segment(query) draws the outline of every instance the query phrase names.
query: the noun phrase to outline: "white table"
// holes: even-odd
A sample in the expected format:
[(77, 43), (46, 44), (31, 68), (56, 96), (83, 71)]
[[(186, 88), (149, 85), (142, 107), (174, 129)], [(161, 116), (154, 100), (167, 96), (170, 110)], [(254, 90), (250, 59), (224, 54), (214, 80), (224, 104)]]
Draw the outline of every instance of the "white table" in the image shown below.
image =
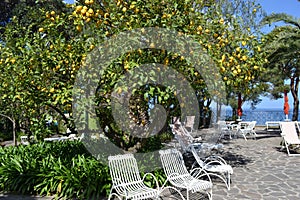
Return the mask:
[(265, 125), (266, 123), (266, 130), (270, 130), (269, 129), (271, 125), (273, 126), (277, 126), (279, 129), (280, 125), (280, 121), (266, 121)]
[(238, 123), (241, 129), (242, 128), (246, 127), (252, 122), (249, 121), (242, 121)]
[(69, 138), (67, 137), (57, 137), (55, 138), (44, 138), (44, 141), (61, 141), (66, 140)]

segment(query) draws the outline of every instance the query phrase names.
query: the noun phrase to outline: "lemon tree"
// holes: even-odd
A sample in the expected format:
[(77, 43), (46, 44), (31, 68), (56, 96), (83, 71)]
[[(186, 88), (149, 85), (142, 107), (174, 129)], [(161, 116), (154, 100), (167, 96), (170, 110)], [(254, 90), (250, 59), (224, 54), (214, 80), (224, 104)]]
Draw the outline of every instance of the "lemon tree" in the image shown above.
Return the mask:
[[(1, 52), (2, 86), (1, 90), (3, 106), (20, 118), (20, 124), (25, 124), (28, 130), (38, 135), (45, 126), (45, 114), (56, 115), (58, 119), (66, 124), (75, 133), (75, 129), (72, 119), (72, 90), (77, 72), (82, 67), (89, 68), (87, 55), (109, 38), (122, 32), (137, 29), (143, 32), (143, 28), (152, 27), (166, 28), (178, 31), (178, 36), (189, 35), (203, 46), (203, 51), (210, 55), (217, 65), (227, 88), (228, 94), (242, 93), (244, 97), (251, 94), (257, 86), (257, 78), (262, 70), (261, 66), (263, 62), (259, 39), (252, 35), (250, 30), (243, 30), (239, 25), (239, 21), (235, 18), (223, 16), (221, 7), (211, 1), (174, 1), (168, 0), (138, 1), (100, 1), (86, 0), (70, 5), (65, 5), (63, 9), (47, 8), (30, 9), (28, 15), (34, 15), (37, 20), (28, 24), (29, 29), (24, 29), (20, 19), (16, 16), (6, 28)], [(199, 102), (202, 126), (206, 124), (205, 120), (210, 117), (210, 105), (214, 96), (219, 96), (218, 92), (210, 94), (205, 79), (207, 75), (214, 79), (214, 74), (202, 74), (186, 61), (185, 57), (175, 52), (169, 52), (160, 49), (156, 49), (154, 41), (144, 41), (149, 43), (150, 49), (140, 49), (125, 53), (109, 65), (99, 81), (99, 89), (97, 93), (98, 113), (101, 126), (106, 129), (106, 134), (112, 138), (118, 145), (128, 149), (140, 140), (127, 135), (117, 127), (112, 118), (111, 96), (114, 91), (121, 94), (127, 87), (116, 88), (117, 81), (128, 72), (146, 63), (159, 63), (174, 69), (184, 76), (191, 85)], [(149, 122), (149, 110), (152, 105), (159, 104), (163, 106), (169, 115), (180, 116), (180, 108), (189, 106), (184, 103), (179, 103), (176, 96), (180, 95), (174, 88), (153, 84), (140, 85), (138, 90), (134, 91), (131, 98), (129, 118), (141, 126), (146, 126)], [(8, 109), (4, 103), (12, 102), (14, 109)], [(71, 116), (66, 117), (66, 113), (70, 112)], [(14, 34), (20, 34), (17, 39)], [(140, 77), (142, 82), (144, 77)], [(210, 66), (201, 66), (207, 68)]]
[(265, 70), (263, 65), (267, 62), (266, 57), (266, 52), (263, 51), (264, 40), (262, 39), (264, 35), (258, 31), (260, 27), (259, 23), (264, 14), (264, 12), (259, 4), (254, 1), (242, 1), (238, 0), (230, 1), (224, 0), (220, 2), (223, 18), (218, 22), (227, 24), (227, 28), (218, 32), (213, 33), (212, 38), (215, 41), (213, 46), (208, 45), (207, 48), (210, 48), (215, 58), (217, 58), (220, 65), (220, 71), (227, 86), (228, 97), (227, 102), (233, 109), (233, 117), (236, 117), (237, 99), (239, 96), (241, 102), (250, 101), (253, 106), (260, 102), (260, 95), (266, 93), (267, 85), (261, 76)]
[[(242, 92), (244, 101), (252, 94), (259, 94), (259, 75), (263, 70), (262, 65), (265, 61), (260, 46), (261, 42), (252, 32), (250, 28), (245, 30), (240, 26), (238, 19), (231, 16), (226, 18), (223, 14), (220, 6), (208, 2), (198, 1), (187, 1), (183, 2), (179, 1), (174, 2), (168, 1), (159, 2), (155, 1), (118, 1), (112, 3), (108, 2), (102, 5), (107, 5), (106, 9), (99, 8), (97, 4), (86, 2), (81, 3), (74, 6), (74, 11), (72, 15), (77, 31), (84, 34), (92, 30), (100, 41), (104, 38), (112, 36), (123, 31), (146, 27), (162, 27), (174, 29), (183, 34), (193, 35), (195, 39), (199, 42), (218, 64), (220, 71), (227, 86), (228, 94), (236, 95)], [(109, 113), (110, 105), (109, 101), (110, 94), (114, 87), (114, 83), (125, 73), (141, 64), (153, 61), (171, 66), (186, 76), (192, 85), (197, 94), (202, 113), (209, 109), (212, 95), (217, 94), (209, 94), (203, 78), (204, 74), (201, 74), (184, 61), (185, 58), (180, 55), (172, 54), (172, 52), (143, 50), (130, 52), (122, 57), (114, 64), (112, 64), (101, 82), (101, 93), (105, 98), (98, 98), (102, 105), (107, 105), (100, 111), (102, 119), (106, 121), (113, 118), (109, 115), (105, 118), (105, 113)], [(177, 105), (173, 90), (168, 91), (160, 89), (158, 91), (158, 86), (147, 86), (139, 91), (135, 97), (135, 102), (143, 102), (141, 106), (134, 106), (136, 113), (132, 113), (132, 119), (141, 124), (147, 121), (147, 112), (148, 106), (145, 102), (154, 98), (156, 102), (165, 105), (165, 109), (171, 112), (176, 110), (176, 106), (170, 110), (170, 105)], [(117, 88), (118, 94), (127, 88)], [(150, 42), (150, 48), (155, 48), (155, 45)], [(112, 125), (109, 130), (115, 131)]]
[[(79, 67), (84, 54), (84, 45), (70, 38), (75, 37), (68, 33), (72, 31), (72, 27), (65, 26), (63, 27), (58, 24), (64, 22), (63, 13), (62, 11), (53, 10), (48, 13), (41, 5), (35, 9), (27, 7), (23, 8), (29, 13), (22, 18), (30, 18), (31, 22), (23, 24), (24, 21), (17, 16), (12, 18), (12, 20), (6, 27), (4, 34), (2, 35), (3, 41), (0, 64), (3, 71), (1, 75), (2, 83), (1, 91), (2, 97), (2, 112), (7, 113), (14, 116), (20, 127), (27, 132), (41, 138), (49, 133), (45, 126), (45, 116), (50, 114), (55, 116), (69, 127), (72, 132), (76, 130), (70, 119), (65, 114), (71, 112), (71, 99), (72, 81), (75, 77), (75, 72)], [(48, 19), (52, 22), (43, 27), (43, 25)], [(56, 32), (61, 28), (62, 32)], [(61, 12), (62, 17), (58, 16)], [(65, 6), (66, 11), (69, 9)]]

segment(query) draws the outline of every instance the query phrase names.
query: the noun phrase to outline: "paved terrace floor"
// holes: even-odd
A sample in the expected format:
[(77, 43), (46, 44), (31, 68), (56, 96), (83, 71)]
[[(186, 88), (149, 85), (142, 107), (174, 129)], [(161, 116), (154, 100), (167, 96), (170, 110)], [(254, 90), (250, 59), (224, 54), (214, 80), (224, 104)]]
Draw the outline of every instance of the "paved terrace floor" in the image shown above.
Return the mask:
[(280, 143), (282, 140), (278, 132), (257, 131), (258, 135), (256, 140), (251, 139), (246, 141), (243, 138), (231, 140), (224, 144), (225, 148), (222, 156), (231, 164), (234, 170), (232, 177), (232, 181), (231, 190), (227, 192), (226, 188), (221, 185), (215, 185), (213, 189), (213, 199), (223, 199), (234, 200), (249, 199), (280, 200), (293, 200), (300, 199), (300, 157), (288, 157), (286, 152), (280, 151)]
[[(263, 130), (257, 130), (258, 136), (256, 140), (250, 139), (246, 141), (242, 138), (230, 140), (224, 140), (224, 148), (221, 154), (228, 162), (233, 167), (234, 171), (232, 178), (231, 190), (229, 192), (222, 182), (213, 185), (213, 200), (256, 200), (260, 199), (267, 200), (296, 200), (300, 199), (300, 157), (288, 157), (286, 153), (279, 150), (281, 139), (278, 132), (267, 132)], [(12, 195), (0, 195), (0, 199), (9, 199), (13, 200), (22, 199), (50, 199), (52, 198), (39, 197), (28, 197)], [(198, 194), (192, 194), (189, 199), (202, 199), (202, 196)], [(170, 196), (166, 193), (164, 199), (180, 199), (175, 196)]]

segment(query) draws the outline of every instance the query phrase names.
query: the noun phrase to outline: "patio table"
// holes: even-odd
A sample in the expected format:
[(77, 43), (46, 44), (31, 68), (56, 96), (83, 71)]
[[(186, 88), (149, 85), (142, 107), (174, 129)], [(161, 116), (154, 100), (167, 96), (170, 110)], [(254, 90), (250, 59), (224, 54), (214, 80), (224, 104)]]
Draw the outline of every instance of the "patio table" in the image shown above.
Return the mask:
[(272, 127), (275, 126), (279, 128), (280, 126), (280, 122), (278, 121), (266, 121), (265, 125), (266, 123), (266, 130), (270, 130), (269, 129), (271, 126), (272, 124)]

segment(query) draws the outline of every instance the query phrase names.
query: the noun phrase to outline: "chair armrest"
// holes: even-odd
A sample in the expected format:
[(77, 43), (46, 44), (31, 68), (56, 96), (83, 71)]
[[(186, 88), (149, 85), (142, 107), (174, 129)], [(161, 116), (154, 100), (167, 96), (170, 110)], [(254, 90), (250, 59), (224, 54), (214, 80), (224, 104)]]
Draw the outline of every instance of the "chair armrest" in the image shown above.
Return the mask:
[[(211, 177), (210, 176), (208, 172), (207, 174), (207, 171), (202, 168), (200, 168), (196, 167), (198, 168), (193, 168), (190, 172), (190, 173), (193, 177), (198, 179), (205, 176), (208, 177), (210, 183), (212, 183)], [(196, 173), (194, 172), (197, 171)]]
[(207, 166), (216, 164), (219, 165), (227, 165), (217, 160), (214, 160), (206, 163), (204, 163), (206, 164), (202, 167), (206, 169)]
[(214, 156), (210, 156), (204, 160), (204, 164), (205, 162), (207, 165), (208, 162), (215, 161), (220, 163), (223, 164), (227, 165), (227, 163), (223, 158), (219, 156), (213, 155)]

